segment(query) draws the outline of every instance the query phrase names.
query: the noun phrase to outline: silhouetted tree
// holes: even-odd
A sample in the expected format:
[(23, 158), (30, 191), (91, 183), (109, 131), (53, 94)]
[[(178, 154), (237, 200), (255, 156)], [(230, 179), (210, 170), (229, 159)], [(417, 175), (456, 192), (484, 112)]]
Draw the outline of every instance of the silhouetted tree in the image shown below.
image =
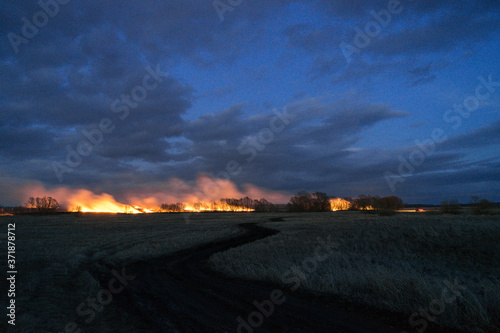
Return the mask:
[(248, 209), (254, 209), (254, 200), (248, 197), (247, 197), (240, 199), (240, 207), (242, 207)]
[(217, 207), (225, 211), (230, 210), (234, 211), (243, 209), (247, 210), (254, 209), (255, 205), (254, 200), (248, 197), (238, 199), (232, 198), (225, 198), (220, 200)]
[(57, 212), (59, 208), (59, 204), (57, 200), (51, 197), (47, 197), (45, 196), (41, 198), (39, 197), (33, 198), (35, 197), (30, 197), (26, 203), (26, 207), (28, 208), (30, 212), (43, 213), (50, 213)]
[(265, 199), (261, 199), (259, 200), (255, 200), (254, 203), (254, 208), (256, 212), (271, 212), (276, 210), (274, 209), (276, 209), (274, 204), (270, 202)]
[(303, 212), (310, 211), (311, 207), (311, 194), (305, 191), (301, 191), (296, 195), (291, 198), (289, 204), (288, 204), (290, 211), (299, 212)]
[(27, 201), (25, 205), (27, 207), (25, 208), (32, 209), (36, 209), (36, 204), (35, 199), (34, 197), (30, 197)]
[(330, 211), (331, 209), (329, 200), (329, 196), (321, 192), (317, 192), (312, 194), (306, 191), (300, 191), (297, 195), (292, 197), (288, 205), (290, 211), (301, 212), (313, 212)]
[(82, 209), (82, 206), (78, 205), (76, 207), (75, 205), (74, 211), (78, 213), (81, 213)]
[(326, 193), (320, 192), (316, 192), (312, 194), (312, 207), (313, 211), (322, 212), (327, 211), (331, 211), (331, 207), (329, 199), (329, 197)]
[(402, 199), (396, 196), (389, 196), (387, 197), (379, 198), (377, 207), (382, 210), (397, 210), (402, 208), (403, 207), (403, 203)]
[(185, 204), (178, 202), (179, 203), (171, 204), (162, 204), (160, 208), (161, 211), (164, 212), (180, 212), (184, 211), (185, 207)]
[(378, 203), (380, 198), (378, 196), (374, 196), (360, 195), (358, 198), (354, 199), (353, 206), (354, 209), (359, 210), (369, 210), (378, 209)]
[(488, 214), (490, 210), (493, 206), (493, 203), (486, 199), (481, 199), (480, 200), (478, 196), (474, 196), (471, 198), (472, 210), (475, 215)]

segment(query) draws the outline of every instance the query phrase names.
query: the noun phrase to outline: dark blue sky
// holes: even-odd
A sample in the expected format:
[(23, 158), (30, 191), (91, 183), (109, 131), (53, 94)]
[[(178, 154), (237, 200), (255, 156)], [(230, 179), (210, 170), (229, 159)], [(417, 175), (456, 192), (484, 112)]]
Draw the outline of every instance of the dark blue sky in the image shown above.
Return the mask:
[[(1, 1), (0, 36), (0, 204), (16, 204), (25, 200), (15, 188), (37, 184), (49, 189), (58, 187), (83, 188), (98, 193), (109, 193), (118, 198), (161, 188), (171, 192), (182, 190), (172, 186), (173, 179), (194, 186), (201, 175), (228, 176), (241, 190), (249, 183), (268, 191), (291, 194), (300, 190), (323, 191), (336, 196), (356, 196), (360, 194), (399, 195), (406, 202), (436, 203), (453, 197), (465, 203), (475, 194), (499, 202), (500, 90), (500, 3), (496, 1), (311, 1), (218, 1), (218, 11), (211, 1), (166, 1), (146, 0), (141, 2), (44, 0), (40, 1)], [(233, 173), (219, 173), (229, 167)]]

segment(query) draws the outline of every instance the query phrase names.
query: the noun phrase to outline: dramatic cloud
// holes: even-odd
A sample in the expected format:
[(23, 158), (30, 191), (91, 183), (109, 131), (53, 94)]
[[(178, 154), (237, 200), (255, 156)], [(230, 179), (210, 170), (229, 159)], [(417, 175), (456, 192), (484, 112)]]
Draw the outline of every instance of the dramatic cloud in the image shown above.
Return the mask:
[[(276, 200), (303, 189), (347, 196), (365, 194), (396, 194), (409, 201), (435, 202), (437, 194), (465, 199), (475, 193), (499, 201), (498, 192), (499, 99), (498, 44), (500, 40), (499, 2), (476, 0), (457, 4), (447, 1), (401, 1), (401, 11), (384, 24), (376, 16), (388, 9), (388, 1), (245, 1), (222, 13), (209, 1), (166, 1), (150, 0), (139, 2), (93, 1), (60, 3), (56, 1), (0, 1), (0, 36), (0, 189), (0, 204), (22, 203), (27, 188), (59, 194), (60, 189), (112, 195), (118, 203), (133, 199), (150, 202), (191, 196), (207, 178), (230, 178), (225, 188), (229, 195), (268, 195)], [(401, 156), (407, 159), (418, 146), (414, 140), (424, 140), (436, 127), (444, 127), (448, 138), (392, 192), (384, 173), (397, 173)], [(460, 118), (461, 126), (456, 130), (442, 116), (457, 103), (475, 103), (478, 110)], [(365, 47), (356, 45), (358, 31), (363, 31), (371, 21), (381, 26)], [(358, 48), (349, 61), (342, 50), (342, 42)], [(480, 89), (482, 98), (475, 97), (480, 76), (493, 81)]]

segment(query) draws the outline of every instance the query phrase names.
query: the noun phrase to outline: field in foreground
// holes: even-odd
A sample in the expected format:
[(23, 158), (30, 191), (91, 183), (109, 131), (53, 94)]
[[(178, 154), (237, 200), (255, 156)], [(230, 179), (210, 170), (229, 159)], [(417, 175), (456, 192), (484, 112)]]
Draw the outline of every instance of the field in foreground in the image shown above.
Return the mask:
[[(63, 332), (66, 323), (83, 318), (77, 314), (76, 308), (89, 297), (95, 297), (102, 287), (96, 276), (100, 274), (107, 274), (111, 278), (110, 267), (125, 267), (140, 260), (146, 260), (168, 254), (222, 237), (229, 237), (243, 233), (235, 223), (227, 222), (236, 220), (234, 216), (228, 215), (223, 220), (212, 214), (205, 216), (202, 221), (188, 222), (179, 214), (155, 215), (81, 214), (83, 215), (25, 216), (0, 217), (0, 236), (2, 247), (6, 249), (7, 223), (16, 223), (16, 260), (18, 275), (16, 301), (18, 305), (16, 327), (6, 326), (6, 320), (0, 321), (0, 332)], [(93, 320), (82, 328), (82, 332), (114, 332), (114, 319), (121, 316), (113, 301)], [(0, 284), (2, 295), (8, 289), (3, 280)], [(81, 309), (87, 311), (88, 307)]]
[[(200, 214), (192, 216), (188, 225), (181, 215), (101, 215), (30, 217), (2, 217), (0, 221), (3, 231), (8, 223), (16, 222), (19, 305), (16, 330), (8, 329), (4, 321), (0, 323), (0, 332), (62, 332), (67, 322), (76, 321), (83, 332), (118, 332), (120, 327), (128, 327), (130, 331), (152, 331), (138, 323), (140, 313), (130, 308), (128, 303), (135, 302), (138, 308), (147, 308), (150, 313), (154, 313), (155, 298), (166, 298), (177, 296), (174, 291), (153, 290), (158, 287), (197, 292), (191, 299), (186, 296), (171, 306), (178, 308), (204, 310), (189, 303), (202, 294), (201, 300), (211, 300), (225, 293), (228, 298), (236, 295), (230, 288), (220, 289), (216, 282), (225, 280), (212, 278), (205, 271), (196, 284), (190, 281), (190, 274), (200, 274), (189, 261), (202, 260), (198, 253), (211, 254), (208, 250), (198, 246), (223, 239), (234, 239), (229, 250), (223, 247), (209, 258), (208, 268), (237, 280), (269, 281), (289, 295), (306, 293), (318, 296), (332, 295), (336, 298), (367, 305), (381, 313), (400, 313), (403, 319), (398, 326), (409, 331), (412, 327), (407, 320), (413, 312), (427, 311), (427, 318), (447, 327), (461, 328), (466, 331), (497, 331), (500, 305), (499, 264), (500, 221), (498, 217), (484, 217), (408, 214), (385, 217), (355, 213), (324, 213), (317, 214)], [(132, 285), (88, 322), (75, 309), (90, 297), (95, 297), (111, 277), (111, 267), (132, 267), (138, 284)], [(250, 222), (280, 232), (275, 234), (239, 243), (245, 232), (238, 224)], [(446, 302), (437, 316), (432, 313), (446, 286), (445, 280), (457, 285), (461, 295), (451, 302)], [(258, 288), (251, 288), (237, 297), (249, 297), (250, 301), (234, 299), (227, 302), (232, 308), (249, 309), (240, 303), (251, 303), (252, 298), (263, 300)], [(313, 262), (316, 248), (329, 239), (331, 251), (327, 256)], [(200, 285), (207, 276), (213, 285), (203, 289)], [(283, 222), (269, 222), (271, 217), (285, 217)], [(415, 328), (423, 328), (420, 313), (413, 321), (421, 320)], [(172, 263), (164, 274), (160, 265)], [(132, 323), (128, 317), (132, 312), (136, 317)], [(193, 318), (202, 319), (199, 313), (192, 313)], [(237, 323), (232, 313), (227, 320)], [(179, 266), (182, 255), (188, 260)], [(182, 274), (174, 274), (178, 269), (186, 269)], [(151, 287), (141, 293), (141, 285)], [(294, 292), (290, 287), (299, 287)]]
[[(274, 236), (214, 255), (209, 262), (211, 267), (229, 276), (258, 280), (272, 281), (285, 287), (325, 294), (336, 295), (346, 300), (370, 305), (377, 309), (406, 314), (408, 331), (412, 329), (423, 330), (434, 321), (443, 326), (472, 332), (491, 331), (500, 331), (500, 216), (401, 214), (389, 217), (358, 213), (347, 212), (328, 214), (290, 214), (281, 222), (269, 222), (262, 225), (281, 231)], [(334, 247), (326, 260), (313, 262), (316, 247), (329, 238)], [(454, 284), (460, 295), (452, 302), (449, 291)]]

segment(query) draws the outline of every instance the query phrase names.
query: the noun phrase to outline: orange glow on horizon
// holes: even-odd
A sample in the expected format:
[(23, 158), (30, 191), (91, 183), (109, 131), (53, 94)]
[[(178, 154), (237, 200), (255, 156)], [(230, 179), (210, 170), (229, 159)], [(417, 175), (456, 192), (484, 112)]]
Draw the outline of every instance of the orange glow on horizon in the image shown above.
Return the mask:
[(252, 212), (256, 209), (229, 205), (225, 203), (221, 202), (209, 203), (203, 202), (199, 202), (194, 204), (187, 204), (184, 209), (184, 211), (189, 212)]
[[(168, 213), (174, 211), (163, 211), (160, 209), (150, 209), (137, 206), (123, 205), (107, 200), (101, 200), (103, 201), (94, 202), (90, 204), (76, 204), (72, 210), (72, 212), (93, 213), (103, 213), (142, 214), (160, 212)], [(186, 204), (184, 209), (180, 212), (252, 212), (256, 209), (228, 205), (222, 202), (209, 203), (203, 202), (198, 202), (194, 204)]]
[(150, 209), (142, 208), (138, 206), (133, 207), (129, 205), (115, 204), (117, 203), (107, 200), (101, 200), (103, 201), (93, 202), (89, 204), (76, 204), (72, 210), (72, 212), (93, 213), (112, 213), (116, 214), (120, 213), (127, 214), (133, 214), (152, 213), (156, 210)]
[(331, 210), (334, 211), (339, 211), (348, 210), (352, 207), (352, 203), (346, 200), (340, 198), (336, 198), (334, 199), (330, 199)]
[[(223, 198), (239, 199), (244, 198), (260, 199), (264, 198), (274, 203), (286, 203), (289, 199), (289, 194), (264, 190), (250, 184), (244, 184), (240, 188), (230, 180), (224, 179), (215, 179), (201, 174), (195, 182), (189, 183), (174, 178), (167, 181), (143, 186), (137, 189), (126, 189), (120, 192), (120, 200), (109, 193), (96, 193), (86, 189), (78, 189), (67, 187), (60, 187), (49, 189), (38, 183), (26, 184), (18, 190), (18, 197), (26, 200), (30, 197), (37, 197), (50, 196), (58, 200), (62, 211), (90, 213), (116, 213), (133, 214), (167, 212), (202, 212), (206, 211), (235, 212), (250, 212), (255, 210), (251, 203), (246, 203), (242, 205), (225, 202)], [(171, 205), (182, 202), (181, 209), (174, 208), (170, 210), (163, 209), (163, 204)]]

